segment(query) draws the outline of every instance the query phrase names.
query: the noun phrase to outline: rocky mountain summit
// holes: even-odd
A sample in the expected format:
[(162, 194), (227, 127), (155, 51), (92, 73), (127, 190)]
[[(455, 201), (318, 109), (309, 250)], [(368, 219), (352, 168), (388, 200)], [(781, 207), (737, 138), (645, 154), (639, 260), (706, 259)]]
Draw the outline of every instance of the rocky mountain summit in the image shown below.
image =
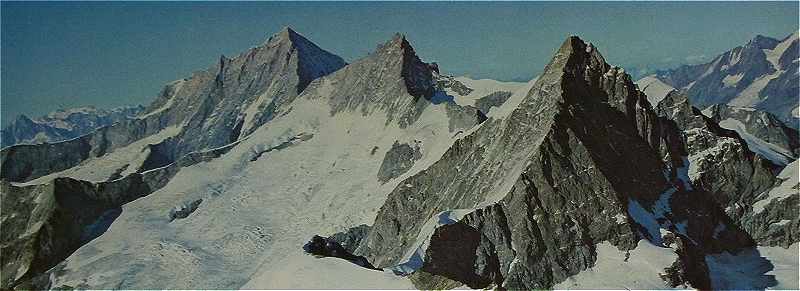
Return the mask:
[(131, 107), (122, 107), (109, 110), (90, 107), (84, 107), (58, 110), (37, 118), (32, 119), (24, 115), (20, 115), (10, 124), (2, 130), (2, 140), (0, 147), (6, 147), (19, 144), (29, 144), (52, 143), (75, 138), (89, 133), (94, 130), (133, 118), (145, 109), (141, 106)]
[(696, 106), (702, 108), (715, 104), (727, 104), (732, 106), (753, 108), (770, 112), (793, 128), (797, 128), (799, 121), (797, 95), (800, 81), (798, 71), (800, 60), (800, 47), (798, 47), (798, 32), (794, 32), (783, 39), (779, 40), (759, 35), (743, 45), (719, 55), (706, 64), (686, 65), (674, 69), (659, 71), (653, 77), (670, 86), (685, 91)]
[[(774, 118), (713, 107), (701, 112), (686, 94), (670, 90), (656, 100), (641, 91), (624, 70), (607, 63), (596, 47), (574, 36), (566, 38), (540, 76), (525, 84), (442, 75), (437, 64), (423, 61), (404, 34), (396, 34), (369, 54), (348, 64), (287, 27), (262, 44), (232, 58), (223, 56), (210, 68), (166, 85), (152, 104), (134, 118), (103, 127), (76, 139), (48, 144), (11, 146), (2, 150), (1, 288), (15, 289), (310, 289), (353, 288), (398, 289), (502, 288), (509, 289), (582, 288), (672, 288), (731, 289), (796, 288), (796, 262), (779, 261), (796, 255), (800, 222), (793, 208), (797, 201), (797, 134)], [(751, 137), (785, 150), (762, 151)], [(728, 129), (729, 120), (744, 120), (741, 129)]]
[(622, 250), (634, 250), (641, 241), (663, 247), (670, 245), (663, 233), (679, 241), (676, 262), (685, 281), (676, 283), (712, 289), (709, 267), (704, 263), (704, 255), (753, 247), (755, 242), (729, 218), (707, 190), (693, 187), (688, 176), (687, 149), (673, 120), (659, 117), (623, 70), (607, 64), (595, 48), (572, 36), (561, 47), (522, 102), (507, 119), (486, 121), (479, 129), (454, 144), (442, 158), (427, 169), (407, 179), (391, 192), (378, 214), (373, 227), (355, 253), (366, 256), (377, 267), (393, 267), (402, 273), (423, 272), (429, 274), (420, 287), (440, 284), (442, 280), (458, 281), (474, 288), (492, 286), (515, 289), (548, 288), (592, 266), (597, 258), (597, 243), (608, 242)]

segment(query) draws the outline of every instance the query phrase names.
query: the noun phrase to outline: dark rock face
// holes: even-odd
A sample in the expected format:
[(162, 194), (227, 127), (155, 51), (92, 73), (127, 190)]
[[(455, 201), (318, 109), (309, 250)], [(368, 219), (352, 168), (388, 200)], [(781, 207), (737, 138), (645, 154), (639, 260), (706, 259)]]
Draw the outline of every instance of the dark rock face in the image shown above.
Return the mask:
[[(572, 36), (561, 47), (521, 104), (506, 120), (489, 120), (479, 129), (458, 141), (431, 167), (407, 179), (390, 194), (378, 215), (372, 230), (357, 251), (381, 268), (401, 263), (402, 257), (414, 243), (425, 220), (441, 212), (456, 209), (476, 209), (460, 219), (464, 223), (454, 233), (469, 241), (475, 239), (474, 233), (479, 233), (480, 241), (470, 255), (471, 241), (453, 251), (465, 254), (464, 262), (476, 262), (470, 266), (447, 267), (435, 259), (450, 260), (443, 253), (451, 234), (445, 230), (430, 241), (433, 251), (423, 265), (423, 270), (480, 287), (492, 282), (501, 288), (520, 289), (547, 288), (593, 265), (595, 260), (595, 243), (608, 241), (622, 249), (632, 249), (642, 236), (658, 246), (663, 243), (658, 229), (662, 228), (688, 237), (700, 254), (751, 246), (754, 242), (732, 223), (706, 192), (693, 189), (683, 176), (685, 150), (676, 127), (658, 116), (624, 71), (606, 64), (595, 48)], [(709, 231), (720, 223), (727, 228), (712, 238)], [(703, 203), (690, 202), (689, 197), (705, 199)], [(693, 255), (694, 262), (703, 259)]]
[(739, 220), (741, 225), (758, 241), (760, 245), (788, 247), (792, 244), (800, 241), (800, 217), (795, 206), (800, 202), (800, 183), (797, 179), (798, 175), (798, 161), (796, 160), (784, 168), (776, 178), (775, 184), (768, 190), (753, 198), (751, 204), (737, 204), (728, 211), (733, 213), (732, 217)]
[(415, 144), (412, 146), (406, 143), (401, 144), (396, 140), (391, 149), (390, 148), (386, 153), (383, 161), (377, 175), (378, 179), (381, 183), (385, 183), (407, 172), (414, 164), (418, 160), (422, 157), (420, 150), (419, 144)]
[(474, 268), (477, 259), (475, 255), (481, 240), (481, 234), (475, 229), (463, 223), (454, 223), (456, 224), (444, 225), (436, 229), (431, 238), (431, 243), (425, 253), (425, 261), (431, 263), (425, 264), (421, 270), (428, 273), (445, 277), (466, 284), (472, 288), (479, 288), (487, 286), (491, 281), (476, 274)]
[(370, 231), (371, 227), (367, 225), (363, 224), (358, 226), (350, 228), (348, 230), (331, 235), (327, 240), (332, 240), (338, 243), (346, 250), (352, 254), (358, 246)]
[(188, 203), (177, 206), (170, 210), (169, 217), (170, 221), (177, 219), (182, 219), (186, 218), (195, 211), (199, 207), (203, 200), (199, 199)]
[(97, 184), (65, 178), (57, 178), (48, 184), (22, 187), (14, 186), (2, 181), (3, 233), (2, 237), (3, 265), (2, 288), (10, 288), (16, 282), (45, 271), (65, 258), (82, 244), (86, 234), (86, 227), (91, 225), (100, 218), (105, 212), (150, 192), (149, 186), (143, 182), (141, 175), (110, 184)]
[(467, 95), (471, 93), (473, 89), (468, 87), (462, 83), (456, 80), (453, 76), (445, 75), (441, 75), (437, 74), (436, 81), (436, 87), (440, 90), (451, 89), (455, 92), (461, 95)]
[(474, 126), (483, 122), (487, 119), (486, 115), (481, 111), (474, 107), (470, 106), (462, 106), (458, 105), (453, 102), (448, 102), (445, 106), (446, 111), (449, 122), (448, 126), (450, 133), (459, 130), (466, 130), (471, 128)]
[(316, 256), (325, 257), (335, 257), (344, 259), (365, 268), (377, 270), (381, 270), (369, 263), (367, 259), (362, 256), (356, 256), (351, 253), (341, 246), (338, 242), (331, 239), (325, 238), (315, 235), (312, 239), (303, 246), (305, 252)]
[(498, 91), (480, 98), (475, 101), (475, 105), (480, 111), (484, 113), (488, 113), (491, 107), (498, 107), (505, 103), (508, 99), (514, 93), (506, 91)]
[(666, 268), (662, 278), (670, 287), (675, 288), (680, 286), (685, 287), (691, 286), (698, 289), (713, 289), (709, 277), (709, 270), (703, 254), (696, 249), (694, 245), (685, 238), (679, 235), (675, 237), (676, 249), (679, 258), (670, 267)]
[(745, 45), (733, 49), (718, 56), (708, 63), (682, 66), (675, 69), (657, 72), (657, 78), (674, 87), (685, 91), (696, 106), (703, 108), (713, 104), (725, 104), (757, 108), (772, 113), (792, 127), (797, 127), (798, 119), (790, 113), (798, 107), (797, 96), (798, 89), (798, 62), (798, 34), (795, 32), (782, 40), (778, 40), (762, 36), (757, 36)]
[(34, 120), (22, 115), (2, 130), (2, 143), (0, 147), (6, 147), (18, 144), (36, 144), (57, 142), (75, 138), (87, 134), (96, 129), (133, 118), (145, 109), (141, 106), (134, 107), (122, 107), (110, 110), (99, 109), (92, 107), (75, 108), (55, 111)]

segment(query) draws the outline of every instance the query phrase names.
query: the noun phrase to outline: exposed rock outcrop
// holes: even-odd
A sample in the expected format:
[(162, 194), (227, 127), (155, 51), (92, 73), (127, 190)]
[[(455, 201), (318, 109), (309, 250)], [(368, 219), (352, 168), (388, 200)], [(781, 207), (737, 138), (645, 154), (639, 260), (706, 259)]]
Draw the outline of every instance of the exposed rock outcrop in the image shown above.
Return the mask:
[(414, 165), (414, 162), (422, 157), (419, 144), (410, 145), (406, 143), (400, 144), (397, 140), (386, 153), (384, 159), (377, 174), (378, 179), (382, 184), (405, 173)]
[(498, 91), (480, 98), (475, 101), (475, 105), (480, 111), (484, 113), (488, 113), (491, 107), (498, 107), (504, 103), (514, 93), (507, 91)]
[(346, 231), (333, 234), (327, 239), (335, 241), (341, 245), (345, 249), (352, 254), (361, 242), (366, 236), (371, 228), (370, 226), (363, 224), (358, 226), (350, 228)]
[(381, 270), (374, 267), (362, 256), (358, 256), (354, 255), (343, 247), (336, 241), (329, 238), (325, 238), (315, 235), (302, 247), (306, 253), (321, 257), (332, 257), (341, 258), (368, 269)]
[[(431, 104), (430, 99), (434, 95), (435, 90), (431, 67), (420, 60), (409, 43), (403, 35), (396, 34), (391, 40), (379, 46), (377, 50), (366, 57), (348, 65), (345, 69), (336, 72), (327, 79), (311, 86), (319, 86), (319, 90), (326, 91), (327, 95), (333, 97), (328, 100), (332, 115), (342, 111), (360, 111), (364, 116), (377, 112), (384, 112), (388, 117), (386, 123), (397, 122), (401, 127), (405, 127), (417, 120), (424, 109)], [(333, 86), (332, 82), (341, 85)]]

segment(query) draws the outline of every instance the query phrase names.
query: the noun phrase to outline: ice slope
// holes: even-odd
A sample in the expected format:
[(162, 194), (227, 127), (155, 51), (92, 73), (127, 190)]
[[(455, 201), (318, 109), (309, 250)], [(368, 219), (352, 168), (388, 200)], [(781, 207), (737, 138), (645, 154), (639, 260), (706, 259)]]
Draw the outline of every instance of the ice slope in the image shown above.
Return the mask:
[(519, 87), (516, 87), (511, 96), (501, 106), (492, 108), (487, 114), (488, 117), (492, 117), (497, 119), (504, 118), (510, 115), (513, 110), (517, 108), (524, 99), (535, 83), (538, 77), (534, 77), (533, 79), (525, 83), (520, 83)]
[(609, 243), (604, 242), (597, 245), (597, 260), (592, 268), (583, 271), (554, 286), (553, 290), (562, 289), (652, 289), (656, 290), (668, 288), (659, 275), (678, 258), (673, 248), (659, 247), (651, 244), (645, 240), (641, 240), (636, 248), (627, 254)]
[(475, 105), (475, 101), (480, 98), (495, 92), (501, 91), (516, 92), (527, 84), (523, 82), (505, 82), (489, 79), (473, 79), (463, 76), (455, 77), (454, 80), (463, 84), (472, 90), (469, 94), (461, 95), (450, 88), (445, 89), (447, 94), (453, 96), (456, 103), (460, 105)]
[(647, 76), (637, 81), (636, 83), (639, 87), (640, 90), (644, 92), (647, 96), (648, 101), (654, 106), (666, 96), (670, 92), (676, 89), (671, 86), (658, 79), (655, 75), (650, 75), (652, 76)]
[[(299, 98), (288, 115), (277, 118), (267, 126), (260, 128), (221, 158), (182, 169), (164, 188), (124, 206), (122, 213), (106, 232), (71, 255), (53, 276), (53, 286), (69, 285), (97, 288), (238, 288), (252, 280), (247, 286), (255, 288), (311, 288), (324, 284), (314, 280), (284, 281), (286, 272), (315, 270), (317, 261), (300, 259), (303, 243), (315, 234), (328, 235), (362, 223), (371, 223), (386, 194), (404, 178), (417, 172), (439, 158), (455, 139), (449, 131), (444, 105), (427, 106), (418, 121), (403, 130), (393, 123), (386, 125), (386, 117), (379, 113), (366, 116), (351, 112), (340, 112), (332, 117), (326, 99)], [(422, 142), (422, 158), (405, 174), (383, 185), (377, 183), (376, 174), (385, 153), (396, 139), (402, 142), (417, 140)], [(170, 208), (203, 198), (198, 209), (186, 218), (168, 222)], [(275, 147), (301, 134), (312, 137), (280, 149)], [(336, 263), (330, 266), (346, 267), (357, 273), (363, 272), (356, 265)], [(375, 154), (369, 154), (374, 147), (379, 147)]]
[(397, 276), (390, 271), (379, 271), (362, 268), (344, 260), (335, 258), (316, 258), (297, 250), (287, 256), (286, 260), (279, 262), (281, 269), (271, 273), (259, 274), (241, 288), (244, 289), (328, 289), (371, 289), (375, 290), (400, 289), (416, 289), (410, 281), (403, 277)]
[(800, 277), (797, 272), (800, 268), (800, 244), (796, 243), (787, 248), (777, 247), (759, 247), (758, 250), (761, 255), (769, 260), (773, 266), (772, 270), (766, 273), (768, 275), (774, 275), (779, 284), (770, 288), (772, 289), (783, 290), (796, 290), (800, 289)]
[(706, 262), (708, 266), (713, 288), (720, 289), (753, 290), (774, 284), (777, 280), (777, 285), (772, 286), (768, 289), (789, 290), (798, 290), (798, 244), (796, 243), (787, 248), (775, 247), (759, 247), (755, 249), (742, 251), (737, 254), (732, 254), (727, 252), (706, 256)]

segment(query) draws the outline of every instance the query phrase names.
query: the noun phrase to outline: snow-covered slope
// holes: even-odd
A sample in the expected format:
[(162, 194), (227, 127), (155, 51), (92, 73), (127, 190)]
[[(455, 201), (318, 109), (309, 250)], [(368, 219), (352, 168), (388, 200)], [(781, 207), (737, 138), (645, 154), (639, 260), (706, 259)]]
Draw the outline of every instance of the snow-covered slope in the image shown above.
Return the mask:
[(711, 275), (712, 285), (716, 290), (756, 290), (761, 289), (792, 290), (798, 290), (798, 249), (799, 245), (795, 243), (788, 248), (776, 247), (760, 247), (735, 254), (727, 252), (707, 256), (706, 261)]
[(651, 75), (652, 76), (647, 76), (641, 79), (636, 82), (639, 87), (647, 96), (649, 102), (653, 105), (657, 104), (670, 92), (675, 89), (675, 88), (665, 83), (659, 79), (655, 76)]
[(516, 82), (503, 82), (490, 79), (472, 79), (464, 76), (454, 77), (444, 76), (449, 82), (458, 83), (464, 86), (455, 86), (451, 85), (445, 88), (445, 92), (449, 95), (453, 96), (456, 103), (460, 105), (469, 105), (476, 106), (476, 101), (493, 93), (500, 92), (508, 92), (513, 93), (523, 88), (526, 83)]
[(594, 266), (553, 286), (553, 289), (615, 289), (619, 290), (646, 289), (656, 290), (665, 288), (664, 281), (660, 275), (664, 273), (664, 269), (670, 267), (678, 258), (673, 248), (655, 246), (646, 241), (640, 241), (635, 249), (628, 251), (623, 251), (606, 242), (599, 244), (596, 249), (597, 253), (597, 261)]

